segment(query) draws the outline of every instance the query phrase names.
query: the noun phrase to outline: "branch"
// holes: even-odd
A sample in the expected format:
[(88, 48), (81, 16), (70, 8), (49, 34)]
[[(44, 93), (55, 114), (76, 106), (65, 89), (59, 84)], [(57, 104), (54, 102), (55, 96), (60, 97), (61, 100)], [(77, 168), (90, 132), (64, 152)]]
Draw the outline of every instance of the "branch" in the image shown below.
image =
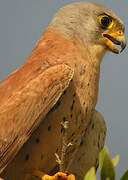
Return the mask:
[(58, 155), (58, 154), (55, 153), (56, 158), (56, 162), (60, 165), (59, 166), (60, 171), (64, 172), (65, 171), (65, 167), (66, 153), (68, 147), (72, 145), (71, 141), (69, 144), (67, 141), (67, 133), (68, 125), (68, 121), (64, 121), (66, 122), (61, 123), (62, 133), (62, 142), (61, 140), (62, 143), (61, 148), (62, 146), (61, 153), (61, 159)]

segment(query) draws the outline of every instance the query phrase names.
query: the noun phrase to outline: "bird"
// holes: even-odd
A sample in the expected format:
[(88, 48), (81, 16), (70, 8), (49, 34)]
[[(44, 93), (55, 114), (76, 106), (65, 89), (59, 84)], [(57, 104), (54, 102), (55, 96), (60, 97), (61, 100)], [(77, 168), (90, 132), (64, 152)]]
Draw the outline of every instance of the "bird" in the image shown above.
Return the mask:
[[(116, 54), (120, 54), (126, 47), (126, 40), (124, 34), (124, 24), (116, 14), (102, 5), (90, 2), (74, 2), (63, 7), (58, 10), (40, 39), (24, 64), (19, 67), (0, 83), (0, 172), (0, 176), (6, 180), (34, 180), (38, 178), (29, 173), (37, 170), (45, 173), (51, 175), (59, 172), (60, 164), (63, 165), (63, 170), (75, 174), (77, 179), (82, 180), (89, 168), (93, 166), (98, 167), (98, 154), (104, 146), (106, 134), (106, 126), (105, 121), (101, 113), (96, 110), (96, 106), (98, 98), (100, 71), (100, 66), (103, 58), (106, 52), (110, 51)], [(61, 163), (57, 163), (60, 159)]]

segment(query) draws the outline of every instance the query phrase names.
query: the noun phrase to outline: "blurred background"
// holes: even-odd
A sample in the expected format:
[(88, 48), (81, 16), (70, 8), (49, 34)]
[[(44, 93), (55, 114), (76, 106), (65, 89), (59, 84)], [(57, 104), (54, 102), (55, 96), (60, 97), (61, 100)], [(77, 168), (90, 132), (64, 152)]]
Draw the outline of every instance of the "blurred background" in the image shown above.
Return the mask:
[[(0, 2), (0, 80), (4, 79), (5, 77), (23, 63), (29, 55), (45, 29), (48, 25), (52, 17), (59, 8), (65, 5), (76, 1), (70, 0), (26, 0), (5, 0)], [(128, 168), (128, 107), (128, 49), (126, 48), (124, 52), (120, 55), (116, 55), (110, 52), (106, 55), (102, 63), (101, 68), (100, 88), (99, 93), (99, 100), (97, 105), (97, 109), (101, 112), (104, 117), (106, 121), (107, 127), (107, 134), (106, 145), (110, 148), (110, 153), (112, 157), (117, 154), (120, 154), (120, 162), (116, 169), (117, 171), (117, 179), (119, 178), (126, 168)], [(106, 6), (117, 14), (124, 22), (126, 26), (126, 37), (127, 39), (128, 21), (128, 0), (92, 0)]]

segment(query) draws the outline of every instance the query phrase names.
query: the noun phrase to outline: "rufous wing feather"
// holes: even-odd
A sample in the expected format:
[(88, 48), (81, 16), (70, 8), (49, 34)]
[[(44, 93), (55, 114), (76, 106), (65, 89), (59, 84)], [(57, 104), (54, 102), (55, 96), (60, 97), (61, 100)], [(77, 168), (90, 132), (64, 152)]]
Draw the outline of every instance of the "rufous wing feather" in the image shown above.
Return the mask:
[(40, 123), (49, 111), (56, 103), (65, 90), (68, 86), (73, 76), (73, 70), (68, 66), (64, 64), (58, 64), (50, 67), (46, 69), (39, 73), (23, 87), (18, 89), (11, 93), (9, 97), (4, 101), (0, 105), (0, 171), (1, 173), (4, 169), (17, 153), (30, 136), (33, 131), (38, 127)]

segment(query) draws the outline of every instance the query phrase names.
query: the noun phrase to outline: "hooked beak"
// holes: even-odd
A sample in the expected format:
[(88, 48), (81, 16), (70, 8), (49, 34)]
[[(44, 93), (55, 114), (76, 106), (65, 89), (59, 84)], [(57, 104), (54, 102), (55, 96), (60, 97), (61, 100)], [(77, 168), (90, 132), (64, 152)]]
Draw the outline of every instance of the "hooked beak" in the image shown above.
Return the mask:
[[(117, 54), (121, 53), (125, 48), (127, 43), (126, 42), (126, 41), (123, 31), (119, 30), (121, 31), (118, 31), (114, 33), (103, 33), (102, 36), (104, 37), (106, 45), (110, 51), (111, 51)], [(121, 46), (121, 50), (118, 49), (116, 45), (120, 45)]]

